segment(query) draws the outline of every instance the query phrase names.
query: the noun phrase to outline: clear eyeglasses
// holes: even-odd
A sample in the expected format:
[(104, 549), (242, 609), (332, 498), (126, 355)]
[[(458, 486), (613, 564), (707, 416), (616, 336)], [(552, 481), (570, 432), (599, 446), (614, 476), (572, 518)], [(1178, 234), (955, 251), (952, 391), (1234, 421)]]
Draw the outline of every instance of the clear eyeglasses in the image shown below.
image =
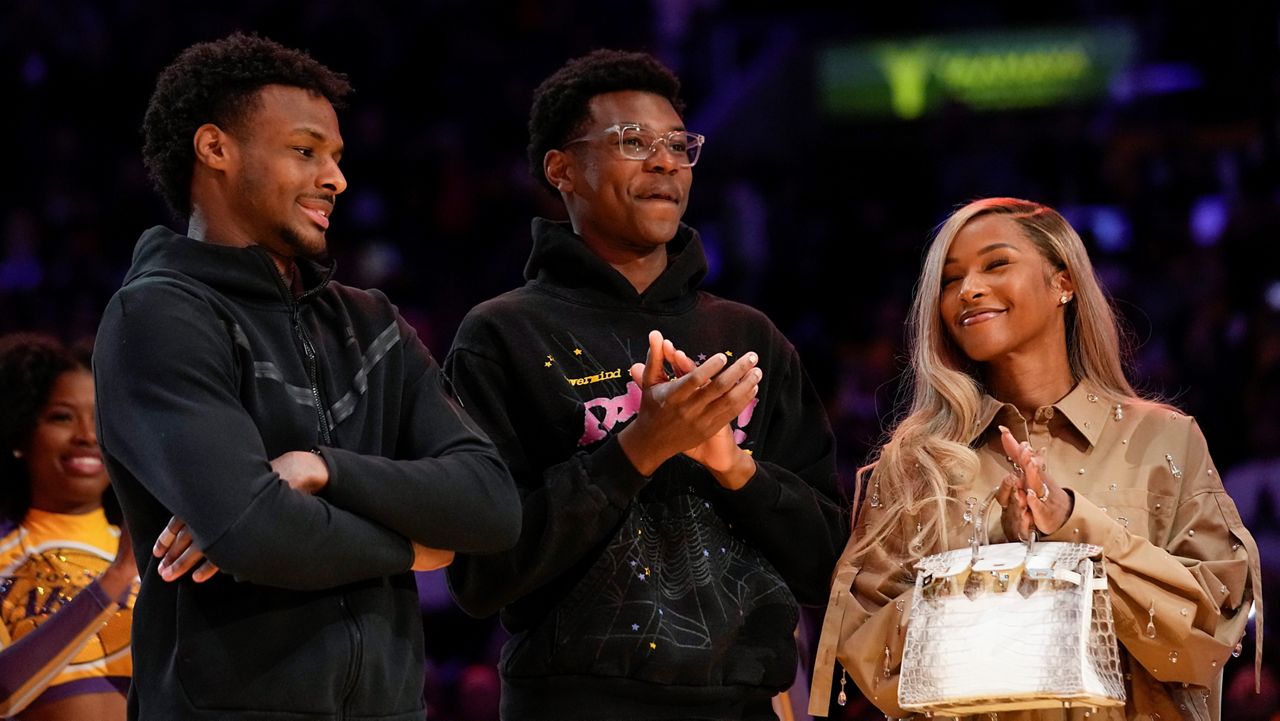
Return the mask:
[(618, 146), (624, 158), (636, 160), (647, 160), (657, 152), (659, 142), (665, 145), (668, 151), (677, 157), (680, 167), (693, 167), (696, 163), (705, 140), (703, 135), (681, 130), (676, 130), (663, 134), (636, 124), (616, 124), (596, 133), (592, 133), (566, 142), (563, 147), (576, 143), (586, 142), (601, 134), (606, 135), (617, 134)]

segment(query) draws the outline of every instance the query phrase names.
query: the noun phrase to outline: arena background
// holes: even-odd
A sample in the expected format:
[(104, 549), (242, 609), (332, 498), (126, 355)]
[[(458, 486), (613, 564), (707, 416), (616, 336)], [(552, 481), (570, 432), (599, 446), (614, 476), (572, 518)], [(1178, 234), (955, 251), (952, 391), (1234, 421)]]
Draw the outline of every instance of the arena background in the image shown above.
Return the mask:
[[(341, 117), (349, 191), (339, 199), (329, 239), (345, 283), (383, 288), (442, 359), (458, 323), (470, 306), (520, 283), (533, 214), (561, 217), (560, 202), (532, 183), (525, 166), (525, 125), (532, 88), (567, 58), (604, 46), (650, 50), (676, 70), (684, 82), (688, 127), (708, 136), (686, 220), (702, 232), (712, 260), (710, 290), (764, 309), (797, 345), (837, 429), (846, 485), (895, 414), (902, 360), (903, 322), (924, 245), (936, 224), (957, 204), (986, 194), (1027, 197), (1060, 208), (1080, 231), (1136, 342), (1131, 364), (1137, 384), (1198, 416), (1229, 489), (1261, 544), (1272, 590), (1279, 561), (1276, 502), (1280, 500), (1280, 215), (1280, 8), (1273, 2), (839, 3), (691, 0), (341, 2), (226, 1), (216, 5), (135, 0), (6, 0), (0, 8), (0, 72), (5, 146), (0, 203), (0, 331), (41, 330), (72, 340), (91, 334), (143, 228), (172, 221), (149, 184), (139, 158), (141, 117), (157, 74), (183, 47), (240, 29), (270, 36), (348, 74), (357, 92)], [(430, 697), (434, 719), (492, 719), (497, 694), (492, 665), (501, 634), (493, 620), (469, 622), (449, 604), (437, 577), (425, 577)], [(1273, 674), (1269, 696), (1230, 696), (1227, 718), (1270, 718), (1279, 705)], [(1250, 670), (1246, 655), (1227, 669), (1228, 681)], [(880, 718), (854, 702), (844, 718)]]

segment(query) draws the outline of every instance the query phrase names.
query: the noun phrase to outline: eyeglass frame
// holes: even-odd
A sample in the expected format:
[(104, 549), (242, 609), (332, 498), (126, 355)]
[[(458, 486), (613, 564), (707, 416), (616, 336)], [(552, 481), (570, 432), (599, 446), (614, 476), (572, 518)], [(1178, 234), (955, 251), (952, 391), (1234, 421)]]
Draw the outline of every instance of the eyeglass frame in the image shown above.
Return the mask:
[[(695, 147), (701, 148), (705, 143), (705, 135), (685, 130), (674, 130), (663, 133), (649, 129), (637, 123), (617, 123), (602, 130), (593, 132), (566, 142), (561, 146), (561, 150), (573, 144), (593, 140), (595, 136), (616, 133), (618, 137), (617, 145), (623, 158), (642, 162), (651, 158), (657, 153), (657, 147), (660, 142), (673, 155), (687, 157), (687, 153), (675, 152), (668, 143), (673, 134), (682, 133), (688, 137), (695, 139)], [(624, 131), (629, 129), (640, 131), (647, 131), (655, 133), (657, 137), (653, 143), (648, 146), (648, 154), (644, 158), (630, 157), (623, 145)], [(679, 162), (680, 167), (687, 168), (693, 167), (701, 156), (700, 150), (692, 163)]]

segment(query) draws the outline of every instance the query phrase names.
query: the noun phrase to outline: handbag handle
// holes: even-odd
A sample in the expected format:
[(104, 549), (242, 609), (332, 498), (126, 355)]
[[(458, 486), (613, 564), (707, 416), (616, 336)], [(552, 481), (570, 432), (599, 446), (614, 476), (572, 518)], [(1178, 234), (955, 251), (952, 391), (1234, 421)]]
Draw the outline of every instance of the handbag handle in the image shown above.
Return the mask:
[[(996, 486), (987, 496), (983, 502), (978, 527), (970, 538), (972, 554), (970, 563), (971, 565), (978, 560), (980, 552), (982, 546), (990, 545), (988, 527), (990, 510), (1000, 487)], [(1032, 549), (1038, 537), (1037, 531), (1033, 528), (1025, 541), (1028, 555)]]

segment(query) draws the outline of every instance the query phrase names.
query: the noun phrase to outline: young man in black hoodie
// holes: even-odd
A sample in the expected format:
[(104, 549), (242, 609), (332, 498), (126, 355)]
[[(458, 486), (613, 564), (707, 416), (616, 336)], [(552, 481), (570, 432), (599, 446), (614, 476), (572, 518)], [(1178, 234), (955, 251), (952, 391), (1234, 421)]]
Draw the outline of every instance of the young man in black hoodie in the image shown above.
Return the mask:
[[(139, 239), (127, 278), (106, 309), (97, 340), (95, 361), (101, 448), (144, 565), (133, 625), (134, 674), (128, 709), (133, 719), (422, 719), (423, 638), (413, 570), (428, 570), (449, 564), (455, 551), (494, 552), (510, 547), (518, 532), (517, 493), (499, 454), (454, 401), (432, 356), (382, 293), (352, 289), (331, 280), (334, 265), (324, 259), (330, 214), (347, 183), (338, 165), (343, 145), (334, 108), (349, 90), (346, 80), (305, 55), (256, 36), (237, 35), (188, 48), (161, 75), (144, 119), (145, 161), (159, 190), (186, 224), (186, 236), (156, 226)], [(152, 557), (150, 539), (158, 539), (161, 556)], [(208, 563), (187, 574), (206, 555)]]
[(570, 223), (535, 219), (526, 285), (475, 307), (462, 324), (445, 366), (466, 407), (499, 447), (523, 495), (523, 531), (515, 549), (497, 554), (460, 554), (447, 573), (457, 602), (476, 616), (499, 611), (512, 635), (502, 654), (502, 718), (511, 720), (772, 719), (771, 697), (790, 685), (795, 674), (797, 603), (824, 604), (831, 570), (847, 536), (836, 483), (834, 441), (823, 409), (792, 347), (760, 311), (697, 290), (707, 266), (697, 232), (681, 223), (703, 137), (684, 129), (676, 77), (646, 54), (599, 51), (566, 64), (537, 88), (530, 120), (531, 172), (564, 200)]

